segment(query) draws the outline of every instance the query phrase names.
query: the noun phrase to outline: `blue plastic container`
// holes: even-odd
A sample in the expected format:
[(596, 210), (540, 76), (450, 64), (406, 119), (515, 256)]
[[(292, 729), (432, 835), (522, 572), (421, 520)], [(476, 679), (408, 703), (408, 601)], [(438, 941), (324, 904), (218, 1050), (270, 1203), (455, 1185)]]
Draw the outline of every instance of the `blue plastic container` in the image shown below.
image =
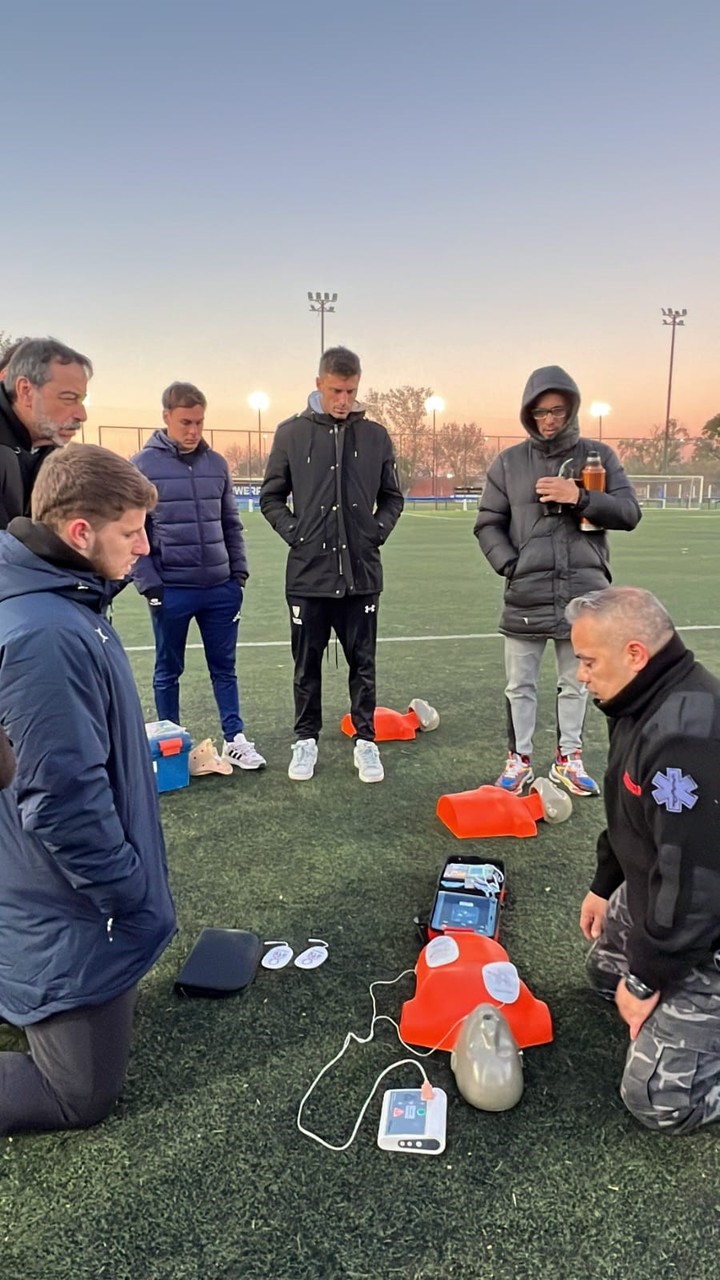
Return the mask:
[(192, 744), (190, 736), (183, 728), (168, 720), (146, 723), (145, 727), (151, 754), (158, 792), (165, 792), (189, 786), (189, 755)]

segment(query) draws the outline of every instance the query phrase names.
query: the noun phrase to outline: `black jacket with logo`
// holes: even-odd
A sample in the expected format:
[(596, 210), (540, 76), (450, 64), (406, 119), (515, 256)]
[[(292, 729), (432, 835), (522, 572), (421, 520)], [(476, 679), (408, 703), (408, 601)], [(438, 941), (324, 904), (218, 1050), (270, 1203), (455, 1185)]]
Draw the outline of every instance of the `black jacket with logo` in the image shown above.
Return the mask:
[(30, 435), (14, 411), (4, 383), (0, 383), (0, 529), (4, 529), (14, 517), (29, 514), (32, 488), (39, 468), (45, 458), (56, 446), (48, 446), (33, 450)]
[[(306, 597), (339, 597), (349, 594), (378, 594), (384, 585), (379, 547), (385, 542), (401, 514), (404, 505), (390, 438), (384, 426), (366, 419), (362, 408), (354, 409), (344, 421), (322, 413), (316, 394), (311, 396), (306, 410), (278, 425), (260, 493), (260, 511), (291, 548), (286, 569), (286, 595)], [(286, 501), (292, 493), (292, 510)]]
[(599, 836), (593, 892), (606, 899), (625, 880), (630, 911), (633, 921), (627, 958), (631, 972), (654, 989), (662, 989), (684, 976), (694, 966), (708, 961), (720, 942), (720, 682), (695, 660), (676, 633), (668, 643), (618, 695), (597, 705), (610, 720), (610, 744), (604, 791), (608, 828)]

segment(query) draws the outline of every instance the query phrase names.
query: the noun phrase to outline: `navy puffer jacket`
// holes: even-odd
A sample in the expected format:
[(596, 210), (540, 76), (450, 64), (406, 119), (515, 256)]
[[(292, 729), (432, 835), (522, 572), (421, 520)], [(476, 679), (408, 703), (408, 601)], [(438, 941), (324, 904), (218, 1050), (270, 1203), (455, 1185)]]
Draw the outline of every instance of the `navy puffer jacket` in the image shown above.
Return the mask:
[(192, 453), (182, 453), (164, 430), (157, 430), (132, 462), (158, 489), (158, 505), (147, 517), (147, 532), (151, 550), (149, 555), (139, 558), (131, 576), (141, 594), (160, 585), (208, 588), (235, 579), (243, 585), (249, 575), (241, 524), (226, 459), (202, 440)]
[[(0, 798), (0, 1014), (15, 1025), (31, 1024), (58, 1012), (105, 1003), (133, 987), (150, 968), (174, 935), (175, 925), (156, 790), (141, 708), (130, 665), (118, 636), (104, 616), (110, 586), (44, 526), (24, 519), (13, 520), (12, 531), (0, 532), (0, 716), (17, 758), (17, 778)], [(45, 538), (52, 561), (34, 552)]]

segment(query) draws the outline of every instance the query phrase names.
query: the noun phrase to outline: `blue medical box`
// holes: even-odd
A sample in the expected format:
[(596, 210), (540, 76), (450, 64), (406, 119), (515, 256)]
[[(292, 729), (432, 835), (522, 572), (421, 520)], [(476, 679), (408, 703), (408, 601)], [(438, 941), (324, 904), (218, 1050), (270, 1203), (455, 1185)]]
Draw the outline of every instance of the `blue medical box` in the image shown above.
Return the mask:
[(168, 720), (149, 722), (145, 726), (159, 793), (182, 788), (189, 785), (189, 754), (192, 744), (190, 736), (183, 728)]

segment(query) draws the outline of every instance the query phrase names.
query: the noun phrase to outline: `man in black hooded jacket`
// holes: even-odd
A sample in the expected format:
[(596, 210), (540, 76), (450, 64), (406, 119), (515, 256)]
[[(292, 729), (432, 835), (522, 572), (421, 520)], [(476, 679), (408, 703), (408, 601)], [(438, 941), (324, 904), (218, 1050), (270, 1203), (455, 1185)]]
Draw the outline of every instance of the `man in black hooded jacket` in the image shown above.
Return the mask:
[[(599, 787), (586, 771), (582, 759), (582, 730), (588, 694), (576, 676), (576, 665), (564, 611), (572, 597), (609, 586), (611, 580), (606, 530), (633, 530), (641, 516), (635, 493), (615, 452), (605, 444), (580, 437), (578, 419), (580, 393), (573, 379), (560, 367), (539, 368), (530, 376), (523, 395), (520, 418), (528, 439), (501, 452), (490, 467), (474, 530), (481, 548), (493, 569), (506, 579), (500, 631), (505, 635), (506, 703), (509, 754), (496, 785), (513, 794), (521, 794), (533, 780), (532, 757), (541, 659), (548, 640), (554, 642), (557, 673), (557, 750), (549, 776), (577, 796), (599, 794)], [(604, 492), (588, 491), (577, 485), (589, 451), (597, 452), (606, 471)], [(583, 517), (595, 527), (587, 533), (580, 527)]]
[(320, 729), (322, 658), (334, 628), (348, 661), (351, 714), (355, 733), (354, 762), (362, 782), (382, 782), (384, 773), (375, 739), (375, 661), (379, 597), (383, 584), (380, 550), (403, 511), (403, 503), (390, 436), (382, 425), (368, 420), (356, 399), (361, 372), (359, 357), (344, 347), (329, 348), (321, 358), (316, 390), (310, 397), (306, 409), (278, 426), (259, 497), (262, 514), (290, 546), (286, 574), (286, 594), (290, 611), (292, 653), (294, 658), (295, 734), (289, 778), (306, 781), (313, 777)]

